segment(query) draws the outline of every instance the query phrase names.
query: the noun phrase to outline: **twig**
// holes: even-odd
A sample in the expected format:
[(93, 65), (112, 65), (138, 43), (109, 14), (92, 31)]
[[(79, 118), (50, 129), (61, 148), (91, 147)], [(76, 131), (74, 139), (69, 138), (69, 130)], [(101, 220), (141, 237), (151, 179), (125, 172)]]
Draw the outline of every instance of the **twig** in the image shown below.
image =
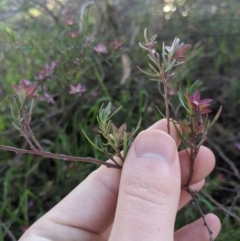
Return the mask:
[(234, 218), (239, 222), (240, 222), (240, 218), (234, 214), (226, 208), (221, 204), (214, 199), (208, 194), (204, 191), (203, 190), (199, 191), (214, 204), (218, 207), (223, 211), (229, 215), (230, 216)]
[(207, 222), (206, 221), (205, 215), (204, 214), (197, 200), (197, 196), (196, 192), (189, 187), (182, 186), (182, 189), (186, 190), (191, 195), (193, 200), (196, 205), (203, 220), (204, 226), (206, 226), (207, 230), (209, 234), (210, 241), (214, 241), (213, 236), (212, 237), (213, 233), (210, 228)]
[(30, 154), (35, 155), (42, 156), (46, 158), (58, 159), (66, 161), (74, 161), (79, 162), (94, 163), (100, 165), (104, 165), (109, 168), (123, 169), (122, 168), (122, 166), (107, 162), (99, 160), (94, 158), (88, 157), (80, 157), (70, 156), (62, 154), (56, 154), (48, 152), (45, 152), (37, 150), (36, 151), (30, 150), (21, 149), (9, 146), (0, 145), (0, 149), (9, 151), (14, 152), (17, 154)]
[(29, 125), (28, 124), (27, 128), (30, 133), (30, 135), (32, 139), (40, 151), (44, 151), (44, 150), (36, 139), (34, 134), (31, 129)]
[(121, 167), (121, 166), (114, 158), (114, 157), (109, 155), (106, 149), (103, 148), (103, 151), (104, 153), (107, 157), (108, 158), (113, 161), (114, 165), (115, 163), (116, 165)]
[(9, 229), (2, 221), (3, 220), (0, 220), (0, 224), (11, 239), (13, 241), (17, 241), (17, 240), (13, 234)]
[(29, 145), (30, 147), (33, 151), (37, 151), (37, 150), (34, 146), (31, 141), (28, 137), (27, 134), (26, 135), (24, 131), (21, 131), (21, 134), (25, 139)]
[[(64, 108), (59, 109), (52, 112), (46, 116), (42, 118), (37, 118), (36, 120), (32, 121), (31, 120), (31, 124), (32, 126), (38, 124), (43, 123), (47, 120), (52, 118), (64, 112), (70, 111), (75, 105), (80, 104), (77, 102), (74, 103), (69, 105), (64, 107)], [(17, 133), (16, 129), (14, 128), (10, 128), (0, 133), (0, 136), (6, 136), (12, 134), (16, 132)]]
[(218, 153), (227, 164), (229, 164), (229, 165), (232, 169), (236, 177), (240, 180), (240, 174), (237, 167), (236, 166), (232, 160), (228, 158), (219, 146), (212, 141), (213, 140), (208, 139), (207, 141)]

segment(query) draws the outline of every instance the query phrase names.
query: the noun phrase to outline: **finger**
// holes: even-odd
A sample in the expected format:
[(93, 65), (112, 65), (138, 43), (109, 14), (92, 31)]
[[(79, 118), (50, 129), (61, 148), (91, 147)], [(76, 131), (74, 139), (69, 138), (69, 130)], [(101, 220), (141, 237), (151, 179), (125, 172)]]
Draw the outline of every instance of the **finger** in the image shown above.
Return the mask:
[[(180, 169), (176, 141), (172, 139), (169, 135), (162, 131), (151, 129), (139, 134), (132, 145), (129, 151), (123, 167), (120, 185), (118, 203), (111, 235), (109, 240), (139, 240), (173, 240), (174, 225), (180, 194)], [(173, 129), (171, 135), (177, 136)]]
[[(164, 131), (166, 133), (168, 133), (167, 123), (168, 124), (166, 119), (162, 119), (158, 121), (147, 129), (147, 130), (151, 130), (152, 129)], [(175, 128), (173, 124), (170, 121), (169, 125), (170, 129), (170, 135), (176, 143), (177, 146), (181, 145), (180, 144), (180, 140), (178, 134), (178, 133)], [(177, 125), (179, 131), (181, 134), (181, 129), (179, 125)]]
[[(179, 203), (178, 210), (179, 210), (183, 207), (190, 201), (192, 200), (192, 196), (187, 191), (183, 189), (181, 189), (181, 191)], [(198, 192), (202, 189), (203, 185), (204, 187), (205, 179), (201, 180), (201, 181), (190, 186), (191, 189), (197, 192)]]
[[(198, 182), (205, 178), (213, 169), (215, 165), (215, 159), (214, 155), (210, 149), (204, 146), (201, 146), (199, 151), (194, 162), (194, 173), (191, 181), (190, 184), (193, 184)], [(189, 156), (185, 150), (179, 152), (179, 156), (181, 167), (181, 179), (182, 185), (187, 185), (190, 174), (190, 160)], [(189, 153), (189, 149), (187, 149), (188, 151)]]
[[(190, 241), (194, 240), (201, 241), (209, 241), (209, 234), (206, 227), (203, 225), (203, 221), (201, 218), (196, 221), (183, 227), (182, 228), (175, 232), (175, 241)], [(220, 231), (221, 227), (221, 225), (220, 221), (216, 215), (212, 214), (207, 214), (205, 217), (208, 224), (210, 228), (213, 233), (213, 239), (215, 239), (218, 235)]]

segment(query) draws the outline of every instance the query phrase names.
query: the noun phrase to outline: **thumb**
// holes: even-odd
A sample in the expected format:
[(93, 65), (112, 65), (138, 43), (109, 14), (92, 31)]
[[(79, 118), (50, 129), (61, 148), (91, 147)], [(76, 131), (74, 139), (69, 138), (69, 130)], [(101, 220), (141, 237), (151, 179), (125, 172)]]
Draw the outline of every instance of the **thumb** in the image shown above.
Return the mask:
[(176, 142), (169, 135), (162, 131), (156, 130), (146, 130), (139, 134), (133, 143), (129, 151), (123, 167), (120, 185), (119, 194), (116, 213), (111, 235), (109, 241), (130, 241), (128, 240), (149, 241), (161, 240), (168, 241), (174, 241), (174, 226), (180, 195), (181, 184), (180, 177), (180, 168)]

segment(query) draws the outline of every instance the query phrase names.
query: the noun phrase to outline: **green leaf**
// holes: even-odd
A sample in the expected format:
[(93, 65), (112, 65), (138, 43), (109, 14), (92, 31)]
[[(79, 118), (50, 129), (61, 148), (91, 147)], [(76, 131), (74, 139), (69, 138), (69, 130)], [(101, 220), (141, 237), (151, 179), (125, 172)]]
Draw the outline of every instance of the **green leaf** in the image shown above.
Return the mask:
[(137, 66), (138, 69), (143, 73), (147, 75), (157, 77), (159, 75), (149, 73), (145, 71), (139, 67)]
[(109, 119), (112, 118), (115, 114), (119, 112), (122, 107), (122, 106), (118, 107), (109, 117)]
[(127, 146), (128, 143), (128, 139), (126, 131), (124, 134), (123, 143), (123, 159), (125, 160), (127, 154), (128, 148), (128, 144)]
[(20, 131), (21, 130), (20, 126), (19, 128), (15, 122), (12, 122), (13, 127), (17, 130)]
[(162, 50), (162, 57), (165, 68), (167, 68), (167, 62), (166, 58), (165, 45), (163, 41)]
[(185, 98), (183, 95), (182, 90), (181, 92), (181, 88), (179, 92), (178, 90), (178, 97), (181, 104), (188, 112), (188, 109), (185, 104), (183, 98)]
[(160, 110), (156, 104), (156, 107), (160, 115), (164, 118), (166, 118), (166, 117)]
[(103, 150), (99, 148), (96, 144), (92, 142), (86, 134), (82, 128), (82, 131), (84, 135), (92, 146), (96, 148), (98, 150), (104, 153)]
[(147, 33), (147, 28), (145, 28), (144, 31), (144, 36), (145, 42), (148, 42)]
[(221, 105), (217, 113), (212, 121), (208, 126), (206, 130), (207, 131), (208, 131), (210, 127), (211, 127), (215, 124), (219, 117), (222, 111), (222, 107)]
[(141, 118), (140, 118), (136, 128), (132, 130), (132, 132), (130, 136), (128, 137), (128, 141), (129, 140), (136, 135), (136, 134), (140, 127), (141, 123)]
[(176, 59), (174, 59), (170, 64), (165, 71), (165, 73), (172, 69), (175, 63), (176, 63)]
[(11, 104), (10, 106), (12, 117), (14, 121), (14, 122), (18, 123), (16, 116), (14, 112), (13, 107)]
[(144, 49), (148, 51), (148, 48), (144, 46), (139, 42), (139, 46)]
[(179, 138), (181, 141), (181, 142), (184, 146), (185, 150), (190, 158), (190, 155), (187, 150), (188, 144), (184, 137), (177, 127), (176, 122), (175, 120), (171, 120), (170, 118), (171, 123), (172, 122), (175, 129), (177, 133)]
[(154, 68), (154, 65), (153, 67), (150, 63), (148, 64), (151, 69), (158, 75), (158, 71)]
[(187, 93), (191, 95), (200, 87), (201, 83), (200, 84), (199, 80), (196, 80), (189, 89), (189, 91)]

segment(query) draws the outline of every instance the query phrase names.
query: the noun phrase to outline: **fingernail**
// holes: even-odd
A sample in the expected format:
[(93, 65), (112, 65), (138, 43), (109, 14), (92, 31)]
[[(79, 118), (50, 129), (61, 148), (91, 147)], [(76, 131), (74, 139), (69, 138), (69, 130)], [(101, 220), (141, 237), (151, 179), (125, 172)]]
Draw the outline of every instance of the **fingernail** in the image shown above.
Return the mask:
[(176, 160), (177, 150), (176, 144), (172, 138), (166, 133), (162, 131), (156, 130), (148, 130), (140, 133), (135, 140), (135, 151), (138, 157), (141, 157), (155, 159), (163, 160), (167, 162), (172, 163)]

